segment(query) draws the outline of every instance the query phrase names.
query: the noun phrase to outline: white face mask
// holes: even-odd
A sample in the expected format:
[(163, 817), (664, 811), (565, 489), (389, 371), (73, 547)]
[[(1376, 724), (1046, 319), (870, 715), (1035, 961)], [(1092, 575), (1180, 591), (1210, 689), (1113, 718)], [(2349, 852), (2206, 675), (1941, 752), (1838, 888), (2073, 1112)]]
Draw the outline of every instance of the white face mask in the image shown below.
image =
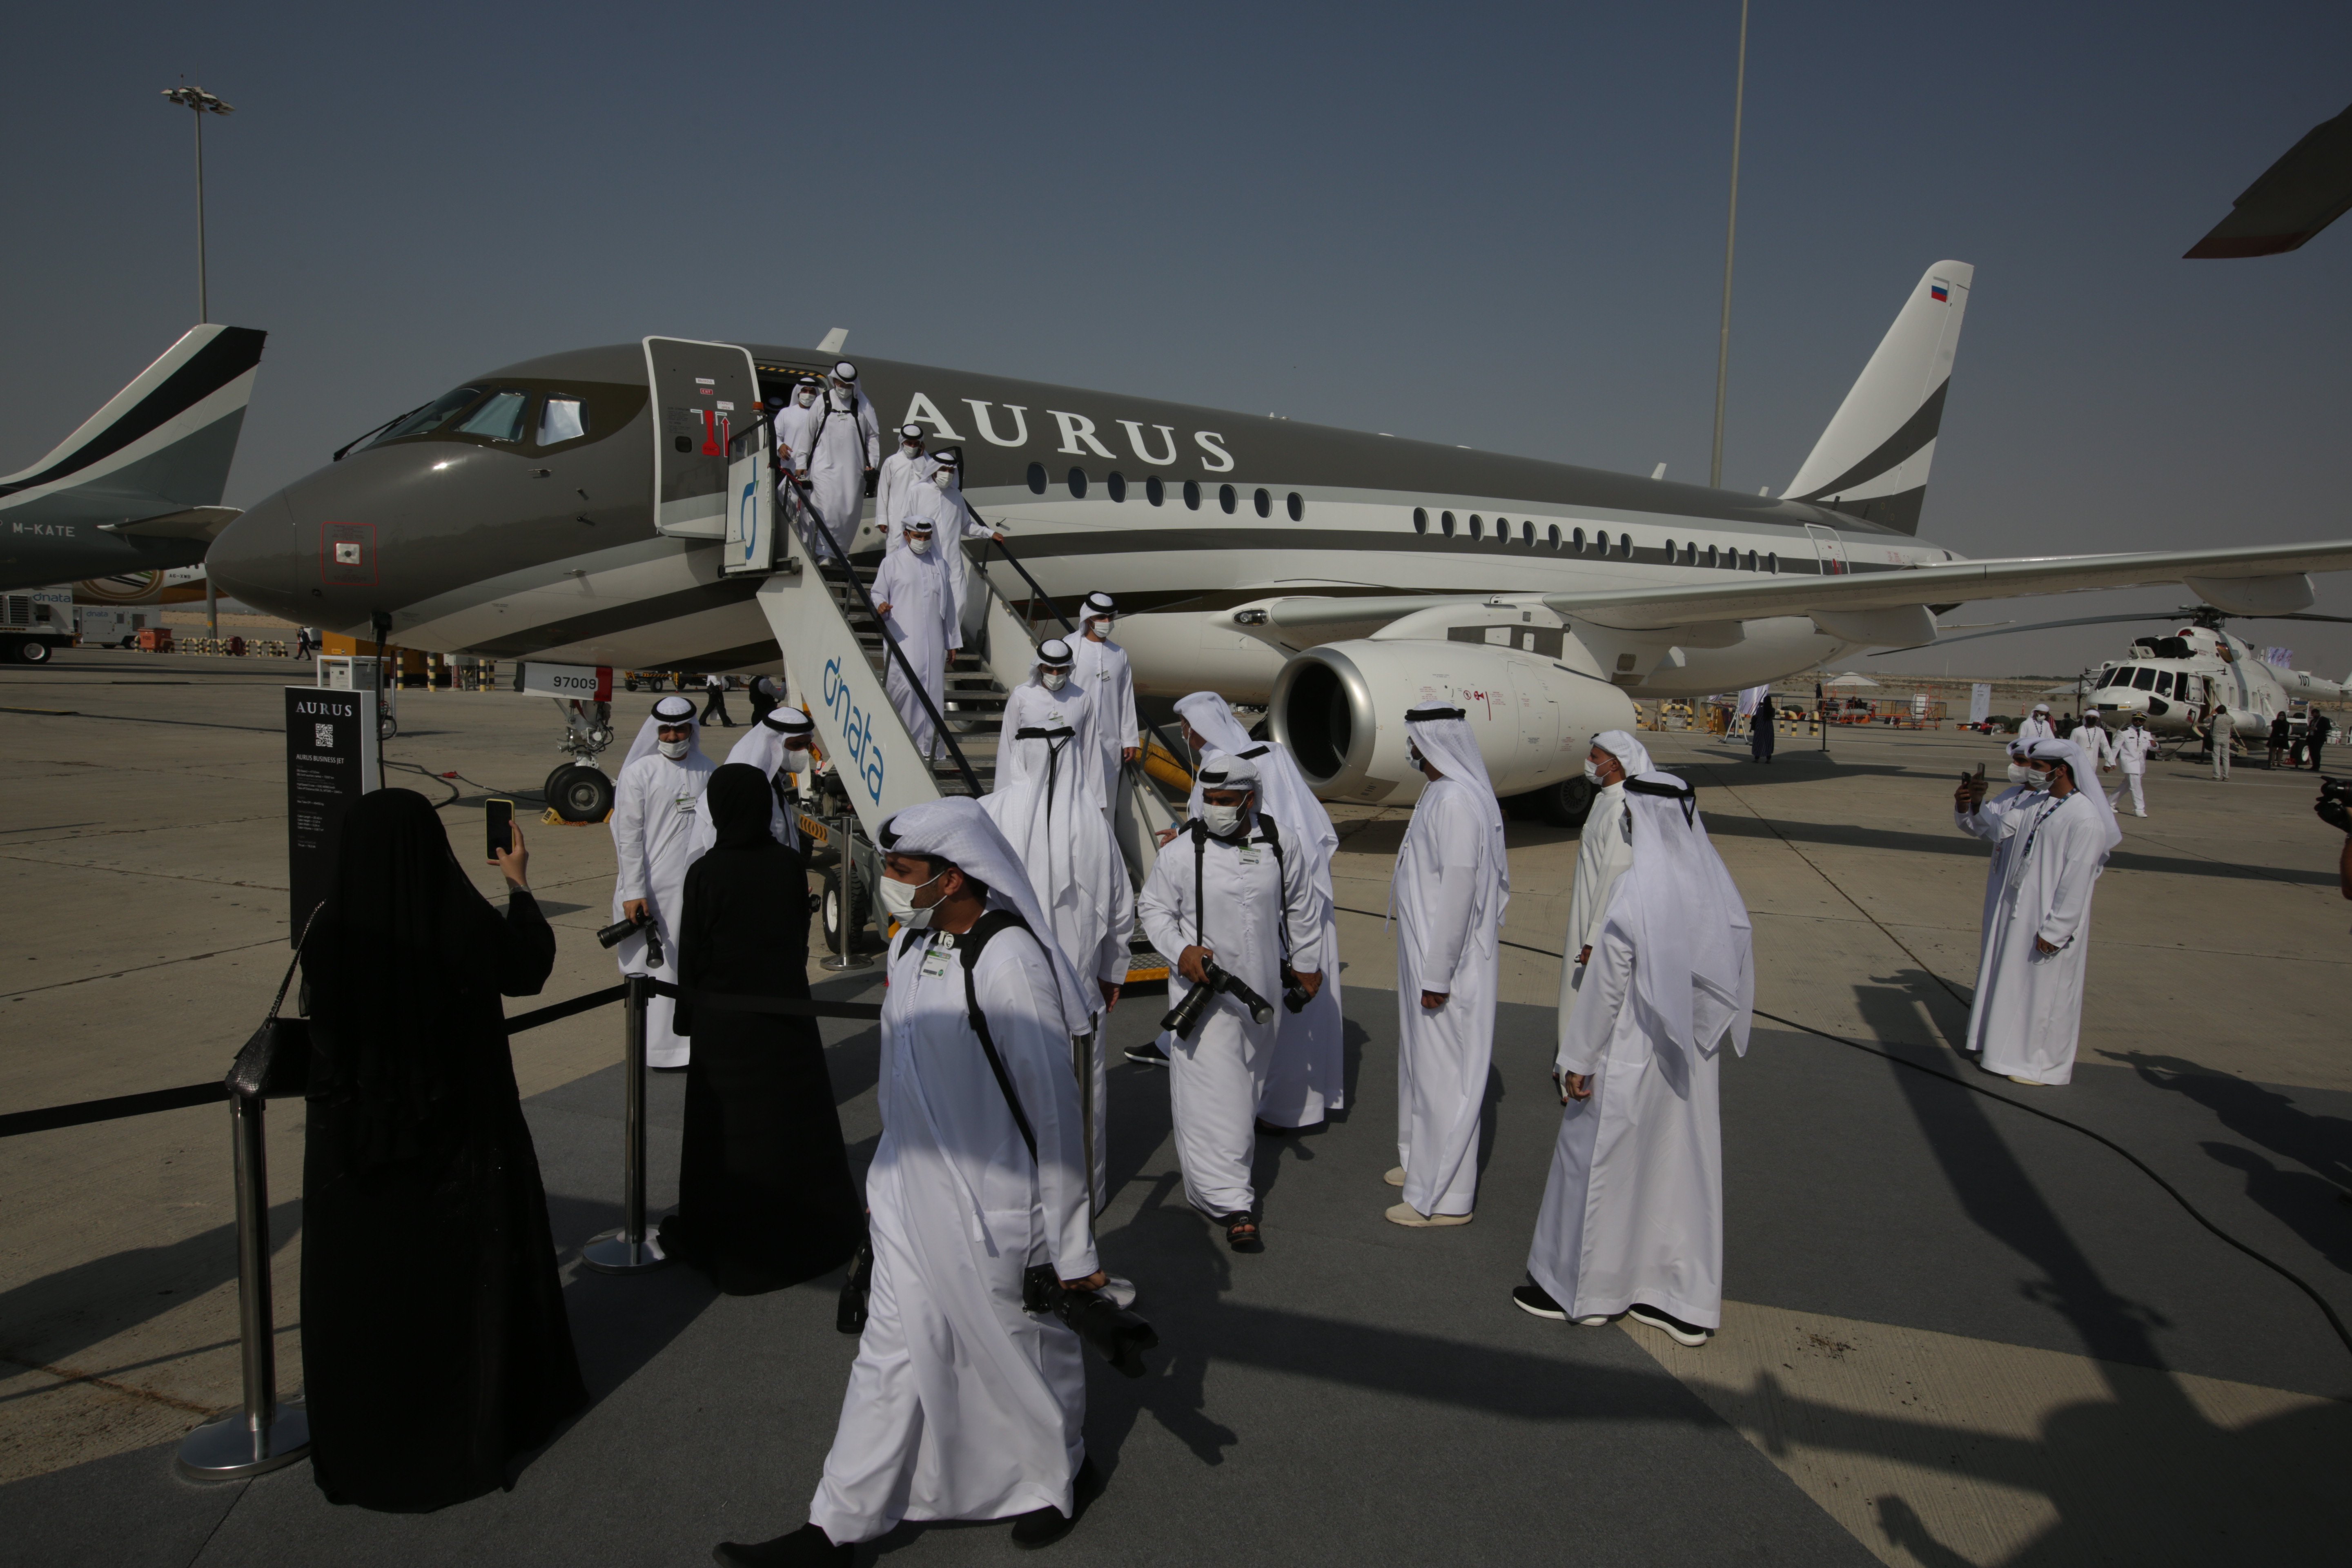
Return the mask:
[(934, 542), (932, 537), (926, 535), (910, 535), (906, 539), (909, 549), (919, 555), (928, 553), (932, 547)]
[(2053, 776), (2052, 772), (2029, 768), (2021, 783), (2023, 788), (2030, 792), (2039, 793), (2049, 791)]
[(853, 389), (837, 385), (832, 388), (833, 405), (838, 410), (846, 410), (851, 406), (853, 396)]
[(682, 739), (675, 741), (657, 741), (657, 750), (662, 756), (670, 760), (682, 760), (688, 753), (691, 743), (690, 740)]
[(1222, 805), (1204, 802), (1202, 808), (1202, 819), (1211, 833), (1220, 837), (1231, 837), (1240, 826), (1245, 808), (1234, 805)]
[(1409, 765), (1418, 771), (1423, 770), (1425, 766), (1425, 760), (1423, 754), (1420, 752), (1416, 744), (1409, 740), (1407, 758)]
[(814, 389), (803, 387), (796, 390), (796, 403), (803, 408), (813, 406), (815, 400)]
[(932, 481), (938, 489), (944, 490), (951, 487), (953, 479), (953, 471), (943, 468), (935, 469), (930, 477)]
[(922, 457), (922, 446), (919, 440), (902, 441), (902, 452), (910, 458)]
[(938, 881), (945, 873), (941, 872), (924, 883), (911, 884), (886, 877), (880, 882), (880, 896), (885, 910), (893, 921), (905, 928), (919, 930), (929, 927), (936, 906), (918, 907), (913, 902), (916, 893)]
[(1086, 635), (1099, 640), (1108, 640), (1113, 626), (1113, 618), (1108, 616), (1090, 618), (1086, 623)]
[(1588, 780), (1597, 784), (1601, 783), (1601, 773), (1600, 765), (1588, 757), (1583, 765), (1584, 775)]
[(1040, 673), (1040, 683), (1047, 691), (1058, 691), (1063, 689), (1068, 679), (1068, 671), (1061, 669), (1042, 669)]

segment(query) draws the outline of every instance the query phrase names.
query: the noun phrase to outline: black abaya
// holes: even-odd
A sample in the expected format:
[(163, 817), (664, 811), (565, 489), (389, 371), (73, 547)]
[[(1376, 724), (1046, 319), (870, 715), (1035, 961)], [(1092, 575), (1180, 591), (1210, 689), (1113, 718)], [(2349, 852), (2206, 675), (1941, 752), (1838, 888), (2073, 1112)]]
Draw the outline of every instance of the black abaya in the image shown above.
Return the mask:
[(505, 1486), (512, 1459), (542, 1444), (587, 1402), (563, 1305), (544, 1192), (513, 1074), (499, 996), (536, 994), (553, 967), (554, 936), (530, 893), (514, 889), (503, 916), (467, 883), (428, 804), (409, 791), (366, 795), (345, 820), (338, 886), (304, 949), (314, 1049), (304, 1169), (303, 1349), (314, 1479), (330, 1500), (389, 1510), (423, 1512)]
[[(723, 1292), (748, 1295), (782, 1288), (825, 1273), (847, 1261), (864, 1238), (863, 1202), (848, 1165), (822, 1044), (813, 1020), (727, 1010), (680, 1001), (676, 1027), (694, 1040), (688, 1073), (677, 1211), (663, 1221), (658, 1237), (666, 1253), (709, 1275)], [(709, 994), (807, 998), (808, 910), (804, 860), (771, 836), (769, 780), (749, 765), (730, 764), (715, 772), (706, 795), (719, 841), (688, 868), (678, 933), (680, 984)]]

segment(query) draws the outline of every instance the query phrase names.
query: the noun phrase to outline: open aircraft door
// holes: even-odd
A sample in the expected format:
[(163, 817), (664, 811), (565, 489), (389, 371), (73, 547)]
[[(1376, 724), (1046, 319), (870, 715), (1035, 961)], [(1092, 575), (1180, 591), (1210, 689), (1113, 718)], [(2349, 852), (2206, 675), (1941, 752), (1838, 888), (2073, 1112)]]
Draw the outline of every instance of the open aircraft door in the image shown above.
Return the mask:
[(756, 370), (748, 350), (737, 345), (647, 336), (643, 341), (653, 406), (656, 525), (658, 531), (670, 536), (719, 540), (729, 538), (738, 497), (732, 471), (742, 460), (736, 454), (738, 437), (765, 424)]
[(1824, 525), (1808, 524), (1804, 528), (1815, 549), (1822, 575), (1844, 575), (1851, 570), (1841, 538), (1834, 530)]

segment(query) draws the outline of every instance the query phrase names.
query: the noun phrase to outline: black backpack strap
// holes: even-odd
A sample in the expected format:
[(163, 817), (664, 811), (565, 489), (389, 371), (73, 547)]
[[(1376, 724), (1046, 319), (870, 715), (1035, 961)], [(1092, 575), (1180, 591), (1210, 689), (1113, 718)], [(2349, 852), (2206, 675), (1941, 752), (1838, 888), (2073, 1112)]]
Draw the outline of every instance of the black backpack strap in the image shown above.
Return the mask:
[(1287, 926), (1288, 912), (1287, 904), (1286, 861), (1276, 821), (1261, 813), (1257, 819), (1261, 838), (1273, 850), (1277, 865), (1278, 929), (1285, 963), (1288, 963), (1294, 946)]
[(1036, 1139), (990, 1031), (986, 1017), (977, 1000), (974, 973), (982, 951), (995, 935), (1008, 928), (1031, 929), (1017, 911), (999, 909), (984, 912), (969, 930), (957, 937), (957, 947), (961, 956), (969, 1019), (1023, 1139), (1035, 1163), (1038, 1154)]
[(1205, 822), (1194, 817), (1188, 822), (1187, 830), (1192, 834), (1195, 847), (1195, 915), (1196, 944), (1206, 948), (1204, 916), (1204, 870), (1206, 835)]

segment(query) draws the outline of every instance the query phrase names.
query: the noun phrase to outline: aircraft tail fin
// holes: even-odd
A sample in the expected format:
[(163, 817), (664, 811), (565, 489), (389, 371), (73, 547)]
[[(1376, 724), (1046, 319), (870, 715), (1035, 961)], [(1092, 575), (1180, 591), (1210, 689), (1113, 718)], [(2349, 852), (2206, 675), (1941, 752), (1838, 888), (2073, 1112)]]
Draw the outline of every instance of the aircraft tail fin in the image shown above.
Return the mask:
[(54, 493), (85, 489), (111, 497), (108, 509), (138, 517), (177, 508), (215, 507), (223, 493), (267, 333), (257, 330), (207, 324), (194, 328), (43, 458), (24, 470), (0, 477), (0, 499), (37, 489)]
[(1958, 341), (1972, 281), (1972, 264), (1944, 259), (1927, 268), (1795, 478), (1783, 493), (1786, 499), (1815, 502), (1908, 533), (1916, 533)]

